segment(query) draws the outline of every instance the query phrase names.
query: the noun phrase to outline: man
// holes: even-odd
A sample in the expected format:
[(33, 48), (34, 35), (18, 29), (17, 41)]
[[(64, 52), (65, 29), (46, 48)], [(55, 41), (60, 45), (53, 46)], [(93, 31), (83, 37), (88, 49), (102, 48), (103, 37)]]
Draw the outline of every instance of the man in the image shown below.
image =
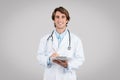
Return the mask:
[(75, 71), (81, 66), (84, 61), (84, 57), (82, 44), (80, 39), (75, 35), (72, 33), (67, 29), (67, 25), (70, 19), (69, 13), (68, 12), (65, 8), (61, 7), (59, 7), (55, 9), (52, 14), (52, 19), (54, 22), (55, 29), (52, 33), (45, 36), (40, 40), (40, 44), (39, 46), (37, 60), (38, 58), (39, 63), (45, 67), (44, 78), (44, 80), (76, 80), (76, 75)]

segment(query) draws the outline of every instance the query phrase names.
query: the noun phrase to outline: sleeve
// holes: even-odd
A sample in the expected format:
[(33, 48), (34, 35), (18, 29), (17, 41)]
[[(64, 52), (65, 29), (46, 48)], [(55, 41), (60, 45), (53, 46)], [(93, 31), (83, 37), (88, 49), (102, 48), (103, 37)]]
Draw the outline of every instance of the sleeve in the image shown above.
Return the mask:
[(37, 60), (38, 60), (40, 65), (47, 67), (51, 67), (51, 65), (50, 56), (46, 55), (47, 54), (46, 51), (47, 47), (47, 43), (45, 39), (41, 39), (40, 42), (38, 49), (38, 51)]
[(69, 71), (74, 69), (78, 69), (83, 63), (85, 60), (84, 56), (82, 43), (80, 39), (78, 39), (75, 44), (76, 45), (73, 57), (69, 62), (68, 60), (68, 66), (65, 70), (65, 71)]

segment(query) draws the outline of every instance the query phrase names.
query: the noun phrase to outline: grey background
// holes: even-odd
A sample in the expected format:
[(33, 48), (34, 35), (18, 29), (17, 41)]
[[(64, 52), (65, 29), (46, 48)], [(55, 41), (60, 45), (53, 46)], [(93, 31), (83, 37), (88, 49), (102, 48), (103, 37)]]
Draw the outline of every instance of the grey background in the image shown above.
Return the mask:
[(69, 28), (71, 32), (75, 33), (76, 35), (80, 37), (83, 43), (85, 58), (86, 60), (84, 64), (80, 68), (77, 72), (78, 78), (78, 80), (120, 80), (120, 76), (119, 78), (120, 72), (120, 63), (119, 59), (120, 53), (120, 35), (119, 37), (120, 31), (120, 1), (118, 0), (76, 0), (72, 1), (68, 0), (47, 0), (49, 1), (43, 0), (0, 0), (0, 80), (42, 80), (43, 76), (43, 67), (40, 66), (36, 58), (39, 41), (41, 37), (50, 32), (54, 29), (53, 21), (51, 19), (51, 14), (56, 7), (60, 6), (64, 6), (69, 11), (71, 18), (70, 23), (69, 21), (68, 28)]

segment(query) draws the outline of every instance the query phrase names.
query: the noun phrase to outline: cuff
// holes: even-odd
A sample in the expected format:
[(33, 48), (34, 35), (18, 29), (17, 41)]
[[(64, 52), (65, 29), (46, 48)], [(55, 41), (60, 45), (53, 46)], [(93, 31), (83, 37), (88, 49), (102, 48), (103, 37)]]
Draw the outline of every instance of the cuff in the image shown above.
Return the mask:
[(47, 67), (50, 68), (52, 65), (50, 57), (48, 57), (47, 63)]
[(71, 72), (72, 69), (69, 64), (68, 64), (67, 68), (64, 68), (64, 72)]

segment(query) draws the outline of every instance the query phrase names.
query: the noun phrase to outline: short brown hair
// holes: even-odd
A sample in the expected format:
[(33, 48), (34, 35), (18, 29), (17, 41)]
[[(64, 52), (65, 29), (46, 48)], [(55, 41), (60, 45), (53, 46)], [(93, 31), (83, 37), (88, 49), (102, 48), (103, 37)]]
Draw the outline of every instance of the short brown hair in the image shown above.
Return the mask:
[(55, 13), (58, 11), (62, 13), (63, 15), (64, 13), (68, 21), (70, 20), (69, 12), (63, 7), (60, 6), (60, 7), (54, 9), (53, 13), (52, 14), (52, 19), (53, 21), (55, 17)]

